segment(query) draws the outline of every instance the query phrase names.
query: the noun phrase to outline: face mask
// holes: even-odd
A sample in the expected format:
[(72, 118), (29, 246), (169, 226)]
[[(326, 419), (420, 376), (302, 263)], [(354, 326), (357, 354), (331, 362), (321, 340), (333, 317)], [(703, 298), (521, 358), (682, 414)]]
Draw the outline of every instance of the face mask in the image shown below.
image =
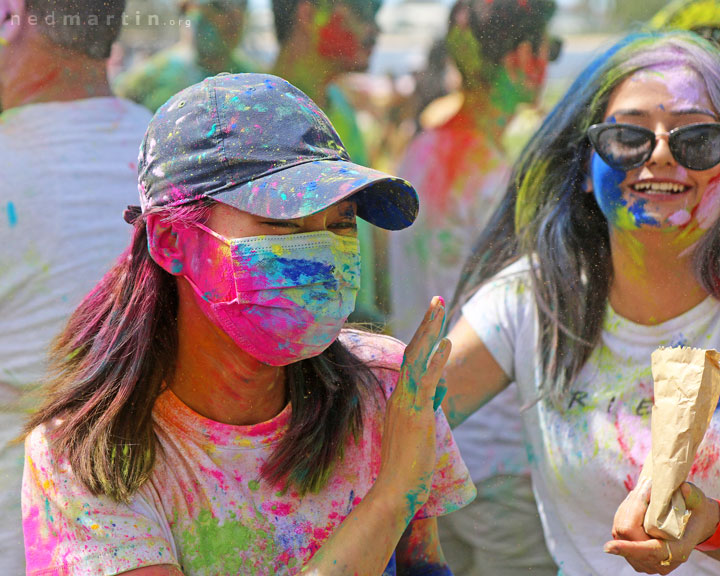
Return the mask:
[(239, 347), (263, 363), (275, 366), (281, 366), (319, 355), (337, 338), (347, 318), (354, 308), (356, 295), (360, 286), (360, 258), (357, 238), (338, 235), (328, 231), (283, 235), (260, 236), (236, 239), (228, 239), (201, 225), (195, 225), (230, 247), (228, 270), (232, 269), (232, 276), (222, 276), (221, 282), (235, 283), (216, 291), (225, 294), (235, 294), (234, 300), (216, 302), (210, 293), (203, 293), (189, 276), (185, 276), (199, 297), (199, 303), (205, 314), (225, 331)]

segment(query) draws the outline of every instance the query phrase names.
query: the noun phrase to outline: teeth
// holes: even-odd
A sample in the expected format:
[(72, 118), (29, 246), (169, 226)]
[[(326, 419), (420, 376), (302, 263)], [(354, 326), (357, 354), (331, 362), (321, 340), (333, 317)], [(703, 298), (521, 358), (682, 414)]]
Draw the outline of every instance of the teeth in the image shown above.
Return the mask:
[(642, 182), (634, 185), (634, 189), (639, 192), (644, 192), (650, 194), (662, 194), (683, 192), (686, 188), (684, 185), (670, 182)]

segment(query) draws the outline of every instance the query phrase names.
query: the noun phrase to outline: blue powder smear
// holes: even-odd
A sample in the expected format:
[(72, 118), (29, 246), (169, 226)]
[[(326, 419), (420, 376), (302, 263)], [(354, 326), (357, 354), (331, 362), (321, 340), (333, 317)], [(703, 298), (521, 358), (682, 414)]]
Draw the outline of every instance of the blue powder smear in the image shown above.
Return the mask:
[(646, 199), (639, 200), (629, 207), (629, 212), (633, 215), (635, 222), (638, 226), (646, 225), (655, 226), (659, 226), (660, 223), (654, 218), (649, 215), (645, 212), (645, 206), (647, 203)]
[(609, 221), (614, 221), (619, 210), (622, 210), (626, 203), (622, 196), (620, 185), (626, 177), (626, 173), (611, 167), (602, 160), (599, 155), (593, 153), (591, 165), (593, 188), (594, 194), (600, 208), (603, 213)]
[(8, 223), (11, 228), (16, 226), (18, 222), (17, 213), (14, 204), (11, 202), (7, 202), (7, 211)]
[(272, 266), (273, 272), (281, 273), (283, 277), (287, 278), (295, 284), (306, 284), (333, 280), (333, 273), (334, 267), (327, 263), (308, 260), (295, 260), (283, 258), (276, 258), (277, 267)]

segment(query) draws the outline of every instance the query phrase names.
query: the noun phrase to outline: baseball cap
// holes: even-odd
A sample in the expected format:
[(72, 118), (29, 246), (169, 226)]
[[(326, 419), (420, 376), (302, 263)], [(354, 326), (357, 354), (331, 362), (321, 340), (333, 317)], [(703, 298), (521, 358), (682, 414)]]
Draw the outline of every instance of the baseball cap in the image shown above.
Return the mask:
[(418, 215), (418, 196), (412, 185), (405, 180), (353, 163), (329, 120), (308, 96), (281, 78), (264, 74), (228, 74), (224, 73), (204, 80), (176, 94), (158, 110), (149, 125), (141, 146), (138, 165), (141, 208), (130, 207), (131, 216), (155, 206), (176, 206), (207, 198), (255, 215), (278, 219), (292, 219), (311, 215), (351, 196), (357, 203), (357, 216), (388, 231), (408, 227)]

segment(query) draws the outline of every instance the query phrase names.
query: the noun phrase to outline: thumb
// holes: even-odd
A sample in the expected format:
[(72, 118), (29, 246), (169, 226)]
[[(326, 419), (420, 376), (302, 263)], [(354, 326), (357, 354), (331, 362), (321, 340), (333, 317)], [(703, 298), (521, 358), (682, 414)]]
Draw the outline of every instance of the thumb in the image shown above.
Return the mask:
[(681, 485), (681, 492), (688, 510), (695, 510), (702, 506), (705, 499), (704, 493), (696, 486), (692, 483), (686, 482)]

